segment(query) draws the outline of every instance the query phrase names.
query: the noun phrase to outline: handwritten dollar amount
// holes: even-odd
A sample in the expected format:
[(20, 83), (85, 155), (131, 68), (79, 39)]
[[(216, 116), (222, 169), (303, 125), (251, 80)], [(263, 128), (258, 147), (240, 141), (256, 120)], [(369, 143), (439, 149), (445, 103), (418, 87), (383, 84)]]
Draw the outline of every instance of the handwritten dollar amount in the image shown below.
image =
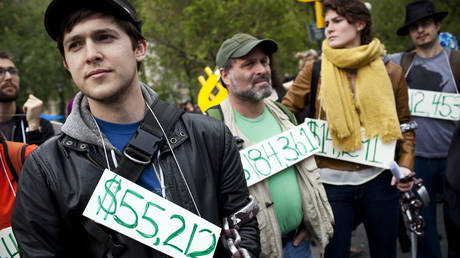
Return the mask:
[(304, 123), (309, 129), (318, 143), (319, 143), (320, 149), (316, 155), (321, 156), (348, 161), (371, 166), (386, 168), (388, 168), (388, 163), (394, 160), (394, 156), (396, 144), (396, 141), (388, 144), (383, 143), (379, 139), (375, 137), (368, 139), (362, 136), (362, 140), (361, 141), (363, 145), (361, 149), (352, 152), (348, 152), (335, 149), (333, 146), (332, 139), (329, 133), (329, 129), (326, 121), (306, 118)]
[(13, 257), (18, 258), (20, 257), (17, 243), (12, 231), (12, 230), (11, 226), (7, 228), (3, 229), (0, 230), (0, 257), (13, 258)]
[(243, 168), (246, 177), (247, 185), (250, 186), (267, 178), (281, 171), (286, 168), (299, 162), (319, 151), (319, 146), (313, 136), (305, 125), (301, 124), (277, 135), (242, 150), (240, 152)]
[(108, 170), (105, 170), (85, 210), (83, 215), (95, 221), (132, 238), (168, 255), (175, 257), (212, 257), (217, 244), (217, 239), (220, 235), (220, 228), (175, 204), (164, 199), (126, 179)]
[(409, 90), (409, 104), (410, 110), (412, 115), (426, 117), (449, 120), (460, 120), (460, 94), (455, 94), (439, 92), (410, 89)]

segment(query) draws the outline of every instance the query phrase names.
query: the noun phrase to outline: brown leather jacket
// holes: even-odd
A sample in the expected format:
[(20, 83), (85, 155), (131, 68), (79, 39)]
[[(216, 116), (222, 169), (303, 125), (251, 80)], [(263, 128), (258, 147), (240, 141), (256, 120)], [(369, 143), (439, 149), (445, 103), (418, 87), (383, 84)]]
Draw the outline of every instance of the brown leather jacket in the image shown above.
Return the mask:
[[(282, 103), (288, 107), (294, 114), (301, 112), (306, 104), (311, 100), (310, 94), (313, 62), (304, 66), (304, 67), (297, 77), (289, 90), (283, 98)], [(386, 69), (392, 82), (399, 122), (402, 124), (410, 121), (410, 112), (408, 104), (408, 90), (406, 81), (401, 67), (390, 61), (386, 65)], [(407, 132), (403, 133), (403, 139), (398, 140), (396, 148), (395, 158), (398, 164), (413, 170), (414, 160), (414, 150), (415, 132), (412, 130)], [(316, 160), (318, 168), (328, 168), (352, 171), (361, 170), (369, 167), (367, 166), (350, 162), (334, 159), (324, 157), (316, 156)], [(321, 86), (321, 82), (319, 78), (315, 107), (315, 117), (317, 119), (320, 111), (318, 97)], [(320, 119), (326, 120), (326, 116), (323, 110), (321, 110)]]

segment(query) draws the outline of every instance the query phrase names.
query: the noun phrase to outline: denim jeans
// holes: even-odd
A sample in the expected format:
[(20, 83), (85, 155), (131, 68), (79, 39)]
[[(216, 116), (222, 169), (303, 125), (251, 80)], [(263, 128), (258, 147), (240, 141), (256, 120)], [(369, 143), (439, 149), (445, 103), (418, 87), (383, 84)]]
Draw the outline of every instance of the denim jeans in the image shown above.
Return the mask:
[(438, 230), (437, 229), (437, 214), (436, 210), (437, 204), (436, 197), (436, 193), (442, 193), (442, 191), (445, 179), (446, 159), (444, 158), (429, 158), (415, 157), (415, 162), (414, 169), (416, 173), (416, 177), (422, 179), (426, 189), (428, 191), (430, 198), (430, 202), (428, 206), (420, 211), (425, 223), (424, 226), (424, 235), (418, 237), (417, 246), (417, 258), (441, 258), (441, 254)]
[(336, 185), (324, 184), (327, 195), (333, 211), (335, 221), (334, 228), (334, 234), (330, 242), (326, 247), (325, 254), (325, 258), (350, 257), (351, 234), (355, 226), (362, 222), (366, 230), (370, 252), (372, 258), (392, 258), (396, 257), (396, 244), (400, 209), (399, 202), (399, 192), (395, 187), (390, 185), (392, 175), (389, 171), (385, 171), (372, 180), (360, 185)]
[(293, 246), (294, 241), (295, 237), (294, 238), (284, 244), (283, 249), (283, 258), (313, 258), (310, 245), (310, 241), (306, 240), (304, 240), (296, 247)]

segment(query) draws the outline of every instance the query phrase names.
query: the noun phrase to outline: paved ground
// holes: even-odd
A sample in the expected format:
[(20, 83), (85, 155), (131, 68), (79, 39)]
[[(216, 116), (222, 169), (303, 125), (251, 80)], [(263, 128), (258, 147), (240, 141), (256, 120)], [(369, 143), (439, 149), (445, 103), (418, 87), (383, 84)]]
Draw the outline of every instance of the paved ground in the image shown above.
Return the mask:
[[(362, 250), (362, 256), (356, 256), (354, 257), (366, 258), (370, 258), (368, 247), (367, 238), (365, 232), (364, 226), (361, 224), (353, 234), (352, 240), (352, 244)], [(441, 246), (442, 257), (445, 258), (447, 257), (447, 242), (444, 225), (442, 211), (442, 204), (438, 204), (437, 214), (438, 218), (438, 230), (441, 238), (440, 242)], [(398, 244), (398, 249), (397, 258), (410, 258), (412, 257), (410, 252), (404, 253), (399, 246), (399, 241)], [(320, 258), (319, 252), (317, 248), (313, 247), (313, 258)], [(336, 258), (342, 258), (341, 256)]]

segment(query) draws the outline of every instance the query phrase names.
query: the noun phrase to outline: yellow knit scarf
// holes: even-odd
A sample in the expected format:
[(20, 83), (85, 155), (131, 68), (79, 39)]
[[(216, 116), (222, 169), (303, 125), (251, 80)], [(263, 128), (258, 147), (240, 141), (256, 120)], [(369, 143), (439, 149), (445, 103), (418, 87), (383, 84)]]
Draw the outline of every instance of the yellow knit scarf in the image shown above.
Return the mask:
[[(375, 38), (369, 44), (350, 49), (332, 49), (324, 39), (322, 47), (321, 86), (319, 95), (322, 107), (325, 111), (334, 146), (345, 151), (353, 151), (362, 148), (361, 135), (361, 124), (364, 128), (366, 138), (377, 136), (383, 141), (387, 143), (402, 137), (399, 124), (391, 82), (381, 57), (385, 52), (383, 44)], [(356, 70), (355, 89), (355, 95), (353, 95), (345, 69)]]

